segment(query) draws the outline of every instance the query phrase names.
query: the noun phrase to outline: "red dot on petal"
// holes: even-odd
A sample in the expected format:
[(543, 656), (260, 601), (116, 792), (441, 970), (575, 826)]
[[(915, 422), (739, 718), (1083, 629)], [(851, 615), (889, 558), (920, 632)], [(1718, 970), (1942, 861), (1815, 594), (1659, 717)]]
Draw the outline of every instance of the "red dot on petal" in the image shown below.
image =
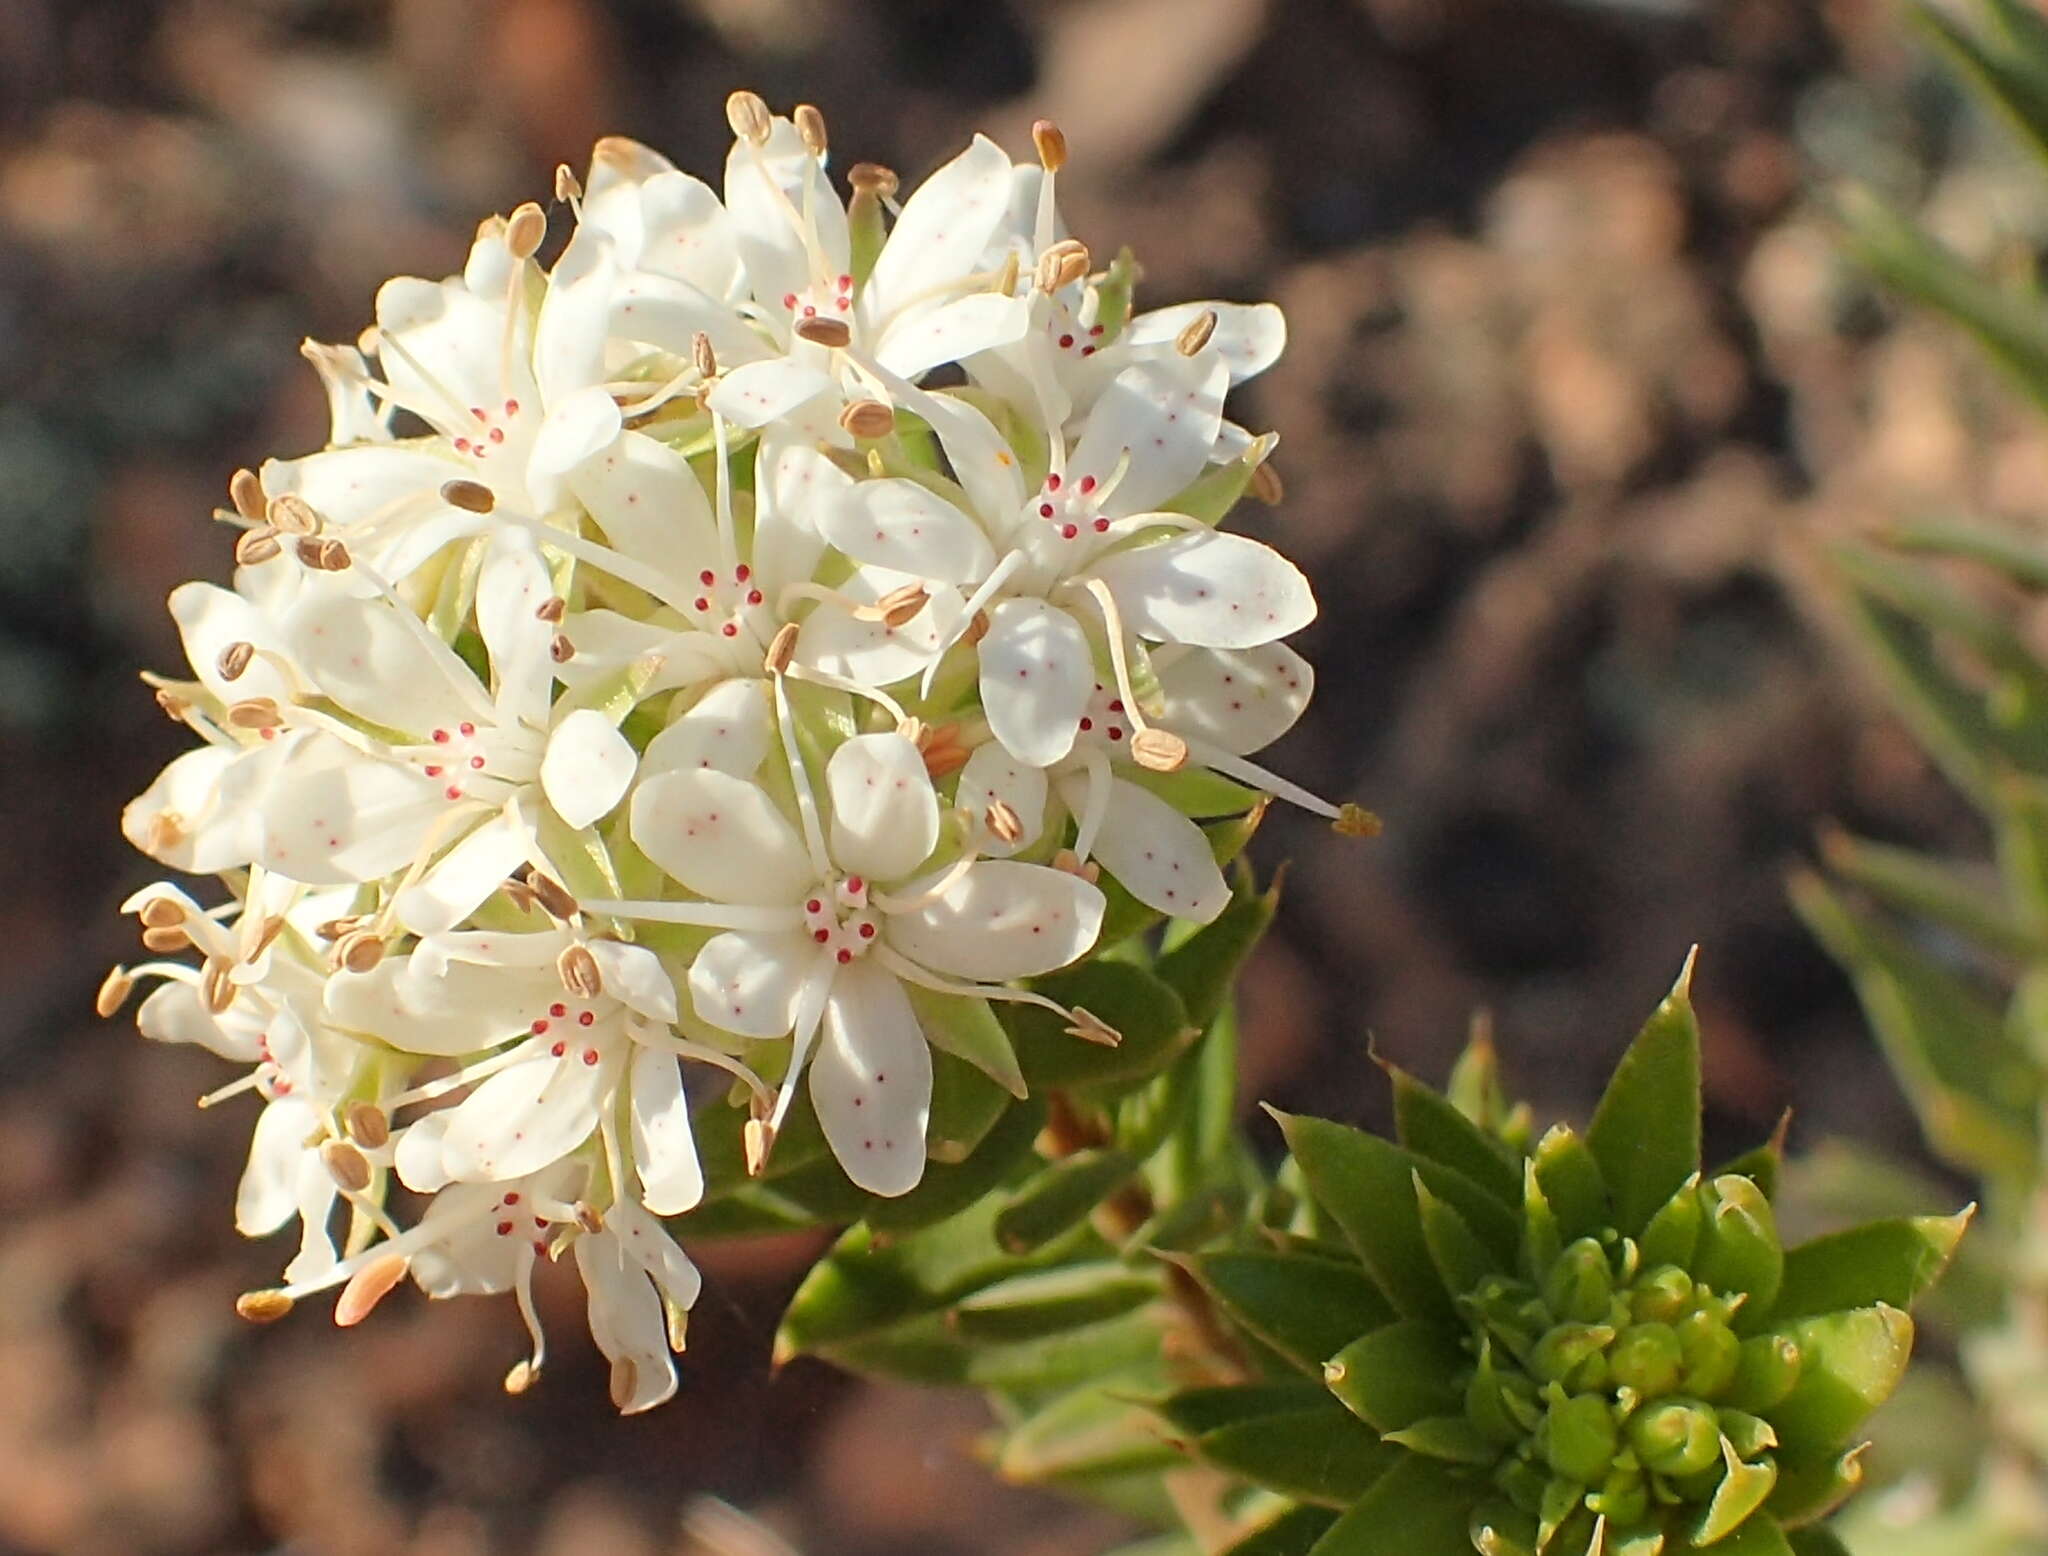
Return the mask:
[(1074, 538), (1078, 533), (1078, 525), (1069, 523), (1062, 526), (1061, 531), (1063, 538), (1070, 539)]
[(1054, 506), (1050, 503), (1041, 503), (1039, 507), (1039, 512), (1041, 516), (1049, 519), (1053, 517), (1055, 511)]
[(445, 798), (449, 800), (456, 800), (462, 798), (462, 792), (459, 787), (453, 785), (449, 785), (444, 792)]
[(460, 733), (466, 737), (475, 735), (475, 727), (473, 723), (465, 722), (459, 725)]
[(550, 1053), (557, 1058), (564, 1056), (566, 1049), (566, 1043), (562, 1041), (558, 1041), (551, 1046)]
[(432, 731), (432, 739), (437, 743), (447, 743), (451, 737), (446, 729), (438, 728)]
[(852, 959), (853, 954), (851, 950), (843, 948), (837, 952), (837, 961), (843, 965), (849, 963)]
[(1098, 485), (1097, 478), (1090, 475), (1083, 477), (1080, 483), (1080, 491), (1085, 495), (1093, 492)]
[(746, 598), (747, 605), (757, 606), (763, 603), (764, 596), (761, 590), (750, 590)]
[(1056, 472), (1047, 476), (1045, 484), (1047, 491), (1058, 492), (1063, 484), (1063, 476)]
[(1104, 332), (1105, 326), (1098, 324), (1091, 327), (1088, 333), (1093, 337), (1100, 337)]
[(1122, 738), (1122, 732), (1121, 728), (1111, 727), (1108, 732), (1109, 738), (1114, 741)]
[(716, 581), (716, 575), (711, 569), (705, 569), (699, 574), (700, 584), (706, 587), (712, 587)]
[(808, 901), (806, 905), (807, 912), (815, 914), (822, 911), (822, 905), (820, 900), (813, 898)]
[(1071, 348), (1075, 343), (1075, 337), (1070, 333), (1060, 335), (1058, 342), (1059, 346), (1063, 349)]
[(514, 1224), (510, 1219), (496, 1223), (496, 1234), (502, 1236), (510, 1235), (514, 1228)]
[(531, 1031), (536, 1035), (544, 1034), (549, 1029), (549, 1022), (544, 1018), (538, 1018), (531, 1023)]
[(485, 765), (485, 758), (480, 755), (470, 757), (469, 766), (474, 770), (481, 770)]
[(425, 775), (431, 778), (437, 778), (441, 776), (444, 769), (438, 765), (429, 765), (424, 768)]
[(583, 1062), (588, 1066), (595, 1066), (599, 1060), (599, 1052), (594, 1048), (587, 1048), (582, 1054)]
[(551, 1004), (549, 1013), (553, 1016), (559, 1018), (565, 1016), (567, 1012), (566, 1004), (560, 1003)]
[(863, 940), (873, 939), (876, 933), (876, 927), (870, 923), (864, 923), (859, 926), (859, 934)]
[(592, 1026), (595, 1020), (594, 1013), (587, 1010), (579, 1014), (577, 1019), (579, 1025), (586, 1028)]
[(729, 638), (738, 636), (738, 628), (736, 624), (728, 622), (721, 629), (723, 635)]
[(814, 932), (814, 939), (817, 943), (822, 944), (826, 943), (831, 938), (829, 930), (824, 929), (820, 929)]
[(1093, 528), (1098, 533), (1105, 533), (1110, 526), (1110, 520), (1099, 517), (1093, 521)]
[(1079, 725), (1080, 730), (1084, 732), (1090, 731), (1093, 727), (1093, 720), (1085, 717), (1080, 720)]

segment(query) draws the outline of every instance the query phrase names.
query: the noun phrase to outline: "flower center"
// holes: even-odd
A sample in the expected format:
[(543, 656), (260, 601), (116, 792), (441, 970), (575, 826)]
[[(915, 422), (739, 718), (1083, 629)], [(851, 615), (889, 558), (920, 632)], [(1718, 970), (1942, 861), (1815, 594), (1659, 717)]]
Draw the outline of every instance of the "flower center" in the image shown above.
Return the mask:
[(531, 1243), (537, 1253), (544, 1255), (548, 1252), (546, 1225), (533, 1208), (528, 1195), (517, 1189), (507, 1189), (492, 1206), (490, 1211), (495, 1235), (501, 1238), (518, 1238)]
[(1101, 324), (1084, 324), (1064, 302), (1055, 298), (1043, 328), (1052, 345), (1061, 353), (1062, 361), (1091, 357), (1098, 349), (1106, 327)]
[(1077, 741), (1088, 741), (1103, 747), (1116, 755), (1127, 754), (1132, 725), (1123, 700), (1115, 687), (1098, 682), (1094, 687), (1086, 709), (1077, 726)]
[(622, 1008), (617, 1001), (606, 999), (591, 1001), (568, 998), (553, 1002), (529, 1025), (532, 1036), (549, 1039), (548, 1050), (554, 1058), (577, 1061), (593, 1066), (598, 1063), (618, 1024), (617, 1018)]
[(484, 462), (502, 454), (523, 408), (517, 399), (507, 398), (496, 406), (470, 406), (466, 421), (450, 429), (455, 450), (479, 462)]
[(450, 802), (460, 801), (468, 795), (470, 786), (478, 777), (487, 775), (490, 762), (477, 726), (468, 720), (451, 727), (436, 727), (429, 733), (432, 745), (415, 759), (425, 777), (443, 781), (443, 797)]
[(727, 639), (737, 639), (748, 625), (749, 613), (765, 604), (765, 598), (748, 565), (740, 564), (724, 577), (710, 569), (701, 570), (697, 581), (701, 592), (691, 601), (691, 610), (699, 628)]
[(1038, 494), (1027, 503), (1024, 517), (1027, 534), (1035, 524), (1040, 535), (1049, 532), (1064, 540), (1075, 540), (1086, 534), (1098, 535), (1108, 531), (1111, 522), (1098, 511), (1106, 493), (1096, 476), (1086, 475), (1071, 481), (1060, 472), (1048, 474)]
[(791, 327), (804, 319), (830, 318), (850, 321), (853, 298), (853, 278), (849, 273), (816, 282), (802, 291), (785, 293), (780, 301)]
[(879, 937), (879, 918), (869, 901), (869, 887), (862, 876), (850, 875), (822, 884), (804, 903), (804, 928), (814, 942), (832, 953), (839, 964), (844, 965), (865, 954)]

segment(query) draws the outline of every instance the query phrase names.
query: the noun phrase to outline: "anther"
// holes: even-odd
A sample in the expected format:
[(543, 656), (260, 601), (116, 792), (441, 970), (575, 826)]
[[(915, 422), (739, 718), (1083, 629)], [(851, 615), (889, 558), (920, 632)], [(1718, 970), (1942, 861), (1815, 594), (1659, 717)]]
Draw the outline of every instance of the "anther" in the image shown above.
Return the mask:
[(294, 1299), (281, 1290), (268, 1289), (245, 1292), (238, 1296), (235, 1303), (235, 1311), (243, 1320), (257, 1324), (269, 1324), (287, 1316), (295, 1306)]
[(583, 1000), (594, 999), (603, 992), (603, 981), (601, 972), (594, 956), (585, 945), (575, 944), (566, 948), (557, 959), (557, 972), (565, 988)]
[(733, 92), (727, 99), (726, 108), (728, 123), (734, 135), (758, 147), (766, 144), (772, 134), (772, 117), (765, 101), (756, 93), (744, 89)]
[(1069, 158), (1066, 137), (1052, 120), (1041, 119), (1034, 122), (1032, 129), (1032, 138), (1040, 163), (1048, 173), (1058, 173)]
[(330, 959), (335, 968), (359, 974), (367, 973), (379, 965), (387, 949), (384, 940), (368, 928), (356, 928), (341, 936), (331, 948)]
[(774, 1130), (766, 1120), (749, 1118), (743, 1126), (743, 1151), (746, 1175), (757, 1178), (764, 1171), (775, 1140)]
[(254, 646), (246, 641), (237, 641), (224, 646), (216, 661), (217, 672), (223, 680), (232, 681), (238, 679), (247, 669), (254, 656)]
[(984, 821), (989, 831), (1006, 844), (1016, 844), (1022, 836), (1021, 820), (1014, 808), (1001, 799), (992, 800), (985, 812)]
[[(187, 835), (182, 816), (174, 812), (165, 811), (158, 814), (150, 823), (145, 838), (145, 851), (154, 855), (161, 855), (182, 842)], [(146, 932), (144, 939), (146, 945), (148, 937)]]
[(440, 489), (441, 498), (451, 506), (481, 514), (488, 514), (495, 509), (495, 495), (489, 487), (473, 480), (455, 479), (444, 483)]
[(562, 621), (566, 613), (566, 602), (561, 596), (550, 596), (537, 607), (534, 614), (537, 619), (545, 623), (556, 624)]
[(1332, 823), (1332, 830), (1343, 836), (1357, 838), (1369, 838), (1378, 836), (1383, 830), (1382, 821), (1377, 815), (1355, 804), (1347, 802), (1340, 807), (1339, 813)]
[(692, 341), (692, 362), (701, 378), (708, 381), (718, 376), (718, 364), (712, 341), (707, 332), (699, 331), (694, 334)]
[(900, 186), (900, 179), (894, 171), (883, 165), (869, 162), (853, 164), (847, 174), (849, 185), (857, 194), (867, 194), (884, 200), (894, 197)]
[(360, 1100), (347, 1105), (343, 1117), (348, 1134), (362, 1147), (372, 1150), (381, 1149), (390, 1139), (389, 1116), (380, 1108), (369, 1102)]
[(879, 619), (891, 630), (901, 628), (916, 617), (928, 603), (929, 595), (922, 585), (914, 582), (901, 585), (885, 593), (876, 603), (874, 608)]
[(345, 1192), (358, 1193), (367, 1188), (371, 1180), (371, 1169), (368, 1160), (356, 1146), (346, 1141), (330, 1140), (320, 1148), (320, 1157), (334, 1183)]
[(1176, 349), (1181, 356), (1193, 358), (1210, 342), (1218, 323), (1217, 315), (1213, 309), (1205, 309), (1186, 325), (1175, 338)]
[(518, 1396), (528, 1391), (539, 1376), (539, 1369), (528, 1359), (523, 1359), (510, 1368), (504, 1378), (502, 1386), (507, 1395)]
[(183, 721), (190, 709), (190, 703), (166, 689), (158, 688), (154, 694), (155, 703), (168, 717), (175, 721)]
[(554, 177), (554, 194), (556, 199), (566, 203), (575, 204), (580, 202), (583, 192), (580, 181), (567, 164), (558, 164)]
[(1115, 1047), (1121, 1045), (1122, 1037), (1120, 1032), (1102, 1021), (1084, 1008), (1077, 1006), (1072, 1009), (1073, 1022), (1063, 1030), (1069, 1035), (1098, 1046)]
[(1060, 849), (1050, 863), (1053, 868), (1094, 884), (1100, 880), (1100, 866), (1093, 860), (1083, 862), (1073, 849)]
[(800, 318), (793, 327), (796, 335), (803, 340), (830, 348), (843, 348), (851, 342), (851, 329), (844, 320), (821, 316)]
[(632, 1401), (637, 1388), (638, 1366), (632, 1359), (622, 1357), (612, 1362), (609, 1381), (609, 1395), (615, 1408), (624, 1411)]
[(578, 1200), (573, 1207), (576, 1224), (585, 1232), (593, 1235), (603, 1230), (604, 1222), (601, 1212), (588, 1201)]
[(315, 927), (315, 932), (318, 937), (331, 941), (338, 940), (351, 931), (359, 927), (363, 921), (361, 916), (353, 915), (324, 921)]
[(849, 403), (840, 414), (839, 425), (854, 438), (868, 440), (886, 438), (894, 431), (896, 418), (892, 407), (885, 403), (871, 399), (858, 399)]
[(231, 728), (248, 729), (276, 728), (282, 724), (283, 716), (278, 704), (270, 698), (253, 698), (234, 702), (226, 709), (226, 721)]
[(991, 290), (998, 296), (1009, 297), (1015, 294), (1021, 271), (1021, 256), (1015, 248), (1005, 254), (1002, 267)]
[(188, 917), (187, 910), (175, 897), (159, 896), (151, 898), (140, 910), (138, 916), (141, 923), (149, 928), (164, 928), (182, 925)]
[(260, 480), (254, 471), (245, 467), (237, 470), (229, 481), (228, 491), (235, 510), (245, 519), (253, 523), (263, 519), (266, 503)]
[(304, 536), (318, 533), (322, 526), (319, 516), (304, 498), (294, 493), (284, 493), (270, 499), (265, 511), (266, 521), (279, 533)]
[(308, 536), (300, 540), (296, 548), (298, 557), (304, 565), (317, 571), (338, 572), (350, 568), (351, 559), (347, 549), (341, 541), (332, 538)]
[(529, 873), (527, 883), (535, 899), (543, 909), (555, 918), (566, 921), (576, 916), (580, 909), (578, 902), (562, 885), (544, 872), (534, 870)]
[(230, 976), (230, 964), (222, 958), (208, 958), (202, 968), (200, 985), (202, 1000), (209, 1012), (216, 1015), (226, 1012), (233, 1003), (238, 991)]
[(334, 1321), (338, 1327), (350, 1327), (362, 1321), (405, 1275), (409, 1263), (403, 1255), (390, 1254), (365, 1265), (345, 1285), (334, 1309)]
[(963, 634), (963, 640), (971, 645), (977, 644), (987, 636), (991, 623), (986, 611), (977, 610)]
[(821, 159), (826, 156), (829, 144), (825, 119), (822, 113), (816, 106), (809, 104), (800, 104), (793, 110), (792, 117), (796, 128), (805, 146), (812, 155)]
[(1140, 766), (1156, 772), (1169, 773), (1178, 771), (1186, 765), (1189, 755), (1188, 746), (1182, 738), (1164, 729), (1149, 727), (1136, 731), (1131, 738), (1130, 749), (1133, 760)]
[(786, 671), (794, 658), (800, 630), (797, 623), (784, 623), (775, 633), (769, 645), (764, 660), (764, 671), (771, 676), (779, 675)]
[(922, 750), (929, 737), (929, 727), (920, 719), (914, 716), (906, 716), (897, 726), (896, 733)]
[(156, 954), (172, 954), (188, 948), (192, 943), (184, 928), (174, 926), (146, 928), (141, 932), (141, 941), (145, 948)]
[(134, 980), (123, 967), (116, 965), (108, 973), (100, 985), (95, 997), (95, 1012), (103, 1020), (116, 1014), (133, 991)]
[(574, 644), (565, 634), (557, 633), (550, 639), (549, 652), (552, 662), (559, 664), (565, 663), (574, 657), (575, 651)]
[(1257, 465), (1252, 472), (1247, 489), (1255, 499), (1268, 506), (1278, 506), (1284, 499), (1284, 485), (1278, 472), (1271, 462), (1267, 461)]
[(266, 527), (246, 532), (238, 538), (234, 550), (235, 561), (240, 565), (253, 566), (274, 558), (280, 554), (281, 548), (274, 531)]
[(1090, 269), (1090, 255), (1085, 245), (1069, 237), (1054, 243), (1040, 254), (1034, 271), (1035, 283), (1040, 291), (1050, 294), (1085, 277)]
[(506, 224), (504, 238), (505, 245), (517, 260), (530, 259), (545, 238), (547, 223), (545, 212), (538, 204), (529, 201), (516, 208)]

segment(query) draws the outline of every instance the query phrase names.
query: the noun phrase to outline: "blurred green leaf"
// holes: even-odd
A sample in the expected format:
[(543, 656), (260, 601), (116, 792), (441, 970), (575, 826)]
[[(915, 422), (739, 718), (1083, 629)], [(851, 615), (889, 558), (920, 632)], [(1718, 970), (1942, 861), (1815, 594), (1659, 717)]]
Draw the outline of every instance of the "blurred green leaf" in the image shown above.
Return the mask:
[(1471, 1556), (1468, 1526), (1474, 1493), (1439, 1465), (1416, 1455), (1403, 1455), (1346, 1514), (1311, 1547), (1311, 1556)]
[(1971, 1219), (1971, 1210), (1953, 1216), (1902, 1218), (1868, 1223), (1799, 1245), (1786, 1252), (1783, 1281), (1773, 1312), (1774, 1322), (1882, 1303), (1905, 1310), (1939, 1279), (1948, 1266)]
[(1007, 1277), (977, 1289), (953, 1306), (953, 1319), (960, 1333), (971, 1338), (997, 1340), (1020, 1339), (1062, 1331), (1128, 1312), (1159, 1296), (1160, 1282), (1155, 1276), (1115, 1260), (1098, 1260)]
[(1000, 1013), (1012, 1036), (1022, 1070), (1032, 1090), (1131, 1086), (1157, 1073), (1199, 1036), (1175, 990), (1148, 970), (1127, 962), (1098, 960), (1036, 981), (1034, 987), (1065, 1006), (1084, 1008), (1120, 1033), (1121, 1042), (1107, 1047), (1068, 1035), (1062, 1017), (1034, 1005), (1012, 1004)]
[(1404, 1148), (1454, 1170), (1495, 1193), (1505, 1206), (1518, 1210), (1522, 1189), (1520, 1166), (1511, 1164), (1505, 1150), (1451, 1100), (1396, 1065), (1382, 1064), (1393, 1085), (1397, 1139)]
[(1298, 1500), (1342, 1508), (1359, 1498), (1399, 1455), (1338, 1403), (1326, 1398), (1321, 1404), (1299, 1411), (1271, 1414), (1217, 1428), (1194, 1438), (1194, 1450), (1207, 1462)]
[(1084, 1221), (1092, 1211), (1135, 1174), (1140, 1162), (1128, 1152), (1105, 1148), (1084, 1149), (1045, 1166), (1007, 1195), (995, 1223), (996, 1238), (1003, 1248), (1014, 1254), (1028, 1253)]
[(1187, 1266), (1231, 1320), (1320, 1380), (1324, 1363), (1360, 1336), (1394, 1321), (1395, 1311), (1361, 1268), (1305, 1255), (1254, 1252), (1198, 1254)]

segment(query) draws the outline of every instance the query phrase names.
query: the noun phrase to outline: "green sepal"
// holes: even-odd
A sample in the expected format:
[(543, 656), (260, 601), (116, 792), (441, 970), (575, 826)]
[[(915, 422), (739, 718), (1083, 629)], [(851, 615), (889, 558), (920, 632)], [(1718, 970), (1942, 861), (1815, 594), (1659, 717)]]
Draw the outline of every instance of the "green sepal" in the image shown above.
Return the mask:
[(1790, 1394), (1769, 1413), (1789, 1457), (1808, 1459), (1837, 1452), (1848, 1443), (1866, 1417), (1894, 1391), (1912, 1352), (1913, 1322), (1903, 1310), (1879, 1305), (1800, 1319), (1784, 1326), (1782, 1332), (1799, 1347), (1802, 1360), (1800, 1379)]
[(1242, 498), (1260, 461), (1248, 453), (1220, 465), (1210, 465), (1196, 480), (1161, 504), (1161, 510), (1183, 514), (1211, 527), (1220, 523)]
[(1506, 1206), (1517, 1208), (1522, 1186), (1519, 1173), (1500, 1144), (1447, 1098), (1397, 1066), (1381, 1062), (1393, 1086), (1397, 1140), (1405, 1149), (1456, 1171), (1494, 1193)]
[(1463, 1399), (1453, 1380), (1465, 1366), (1465, 1358), (1452, 1334), (1431, 1323), (1410, 1319), (1381, 1327), (1352, 1342), (1328, 1360), (1323, 1373), (1324, 1384), (1354, 1414), (1381, 1433), (1396, 1431), (1429, 1417), (1459, 1413)]
[(1464, 1415), (1449, 1415), (1426, 1418), (1385, 1436), (1385, 1441), (1417, 1454), (1450, 1463), (1477, 1466), (1493, 1465), (1501, 1456), (1501, 1447)]
[(997, 1242), (1011, 1254), (1027, 1254), (1083, 1222), (1093, 1210), (1136, 1173), (1140, 1162), (1128, 1152), (1105, 1148), (1085, 1148), (1048, 1165), (1010, 1193), (994, 1223)]
[(947, 994), (904, 983), (904, 988), (923, 1032), (932, 1046), (973, 1066), (1014, 1097), (1022, 1099), (1029, 1092), (1008, 1033), (985, 998)]
[(1705, 1216), (1699, 1192), (1700, 1175), (1695, 1171), (1651, 1219), (1638, 1240), (1641, 1263), (1646, 1268), (1667, 1264), (1685, 1268), (1690, 1267), (1698, 1249), (1700, 1235)]
[(1640, 1031), (1611, 1078), (1587, 1130), (1586, 1143), (1610, 1192), (1614, 1224), (1626, 1235), (1635, 1236), (1699, 1166), (1701, 1119), (1700, 1035), (1688, 993), (1693, 963), (1690, 956), (1674, 987)]
[(1228, 1252), (1196, 1255), (1184, 1264), (1233, 1322), (1313, 1376), (1321, 1378), (1323, 1364), (1358, 1337), (1395, 1321), (1395, 1311), (1368, 1276), (1355, 1266), (1309, 1256), (1258, 1252)]
[(1553, 1126), (1538, 1142), (1532, 1160), (1535, 1177), (1549, 1206), (1562, 1239), (1568, 1241), (1603, 1230), (1609, 1222), (1608, 1191), (1601, 1167), (1584, 1140), (1564, 1125)]
[(1310, 1505), (1299, 1505), (1287, 1509), (1256, 1528), (1228, 1548), (1223, 1556), (1309, 1556), (1319, 1539), (1337, 1520), (1337, 1515), (1329, 1509)]
[(1834, 1458), (1801, 1463), (1781, 1463), (1779, 1480), (1765, 1507), (1786, 1527), (1795, 1528), (1816, 1523), (1832, 1515), (1860, 1488), (1866, 1476), (1861, 1461), (1868, 1445), (1858, 1445)]
[(1419, 1158), (1376, 1136), (1322, 1120), (1270, 1111), (1277, 1120), (1317, 1202), (1328, 1212), (1397, 1310), (1410, 1316), (1449, 1316), (1452, 1307), (1431, 1259), (1413, 1186), (1416, 1175), (1457, 1210), (1477, 1237), (1504, 1264), (1514, 1256), (1519, 1228), (1514, 1214), (1484, 1189), (1449, 1168)]
[(1709, 1547), (1701, 1546), (1676, 1537), (1667, 1544), (1665, 1556), (1697, 1556), (1700, 1551), (1710, 1550), (1717, 1556), (1792, 1556), (1792, 1547), (1784, 1531), (1775, 1518), (1766, 1512), (1757, 1512), (1745, 1520), (1732, 1532)]
[(1975, 1212), (1972, 1206), (1954, 1216), (1901, 1218), (1872, 1222), (1807, 1242), (1786, 1252), (1783, 1279), (1772, 1315), (1779, 1321), (1883, 1303), (1905, 1310), (1939, 1279), (1948, 1266)]
[(1521, 1251), (1521, 1273), (1526, 1281), (1539, 1282), (1562, 1252), (1563, 1238), (1560, 1224), (1544, 1190), (1535, 1157), (1523, 1162), (1523, 1231)]
[(1100, 1260), (1015, 1275), (978, 1288), (952, 1306), (953, 1324), (962, 1335), (971, 1339), (1014, 1340), (1062, 1331), (1129, 1312), (1160, 1295), (1160, 1281), (1115, 1260)]
[(1003, 1435), (992, 1466), (1001, 1478), (1014, 1484), (1048, 1484), (1143, 1471), (1162, 1471), (1179, 1462), (1179, 1452), (1153, 1429), (1150, 1411), (1130, 1399), (1118, 1397), (1091, 1383), (1058, 1397)]
[(1083, 1007), (1121, 1034), (1121, 1042), (1109, 1047), (1067, 1035), (1063, 1018), (1038, 1006), (1010, 1003), (997, 1013), (1010, 1032), (1021, 1069), (1031, 1090), (1093, 1088), (1108, 1090), (1134, 1085), (1159, 1072), (1200, 1035), (1200, 1029), (1190, 1022), (1178, 993), (1153, 973), (1127, 961), (1095, 960), (1034, 982), (1033, 988), (1066, 1007)]
[(646, 689), (661, 671), (664, 663), (660, 656), (649, 654), (636, 659), (619, 669), (581, 686), (565, 690), (555, 705), (551, 716), (558, 721), (567, 712), (579, 709), (596, 709), (617, 728), (646, 696)]
[(1310, 1556), (1472, 1556), (1468, 1530), (1474, 1491), (1437, 1463), (1415, 1455), (1404, 1455), (1311, 1548)]
[(1769, 1201), (1752, 1179), (1728, 1174), (1701, 1185), (1699, 1192), (1705, 1216), (1691, 1269), (1695, 1277), (1722, 1296), (1743, 1293), (1748, 1299), (1733, 1319), (1736, 1327), (1752, 1333), (1769, 1319), (1783, 1277), (1784, 1254)]
[(1494, 1365), (1492, 1341), (1489, 1337), (1482, 1339), (1478, 1362), (1465, 1386), (1463, 1404), (1466, 1419), (1497, 1444), (1504, 1447), (1516, 1445), (1533, 1430), (1539, 1413), (1534, 1388), (1520, 1371), (1504, 1374)]
[(1426, 1248), (1446, 1291), (1460, 1293), (1476, 1288), (1488, 1275), (1504, 1273), (1503, 1263), (1491, 1255), (1454, 1208), (1431, 1192), (1418, 1170), (1410, 1176)]
[(1104, 333), (1096, 342), (1101, 346), (1108, 346), (1119, 337), (1131, 317), (1138, 265), (1131, 247), (1123, 246), (1092, 288), (1097, 298), (1095, 321), (1102, 325)]
[(1262, 893), (1253, 887), (1248, 867), (1240, 867), (1230, 900), (1216, 918), (1179, 942), (1159, 958), (1153, 971), (1180, 995), (1187, 1022), (1205, 1030), (1213, 1023), (1231, 997), (1240, 967), (1269, 927), (1278, 908), (1278, 883)]
[(1221, 1426), (1193, 1438), (1192, 1449), (1208, 1463), (1300, 1501), (1341, 1508), (1360, 1498), (1400, 1455), (1327, 1395), (1321, 1405), (1304, 1410), (1272, 1414)]

